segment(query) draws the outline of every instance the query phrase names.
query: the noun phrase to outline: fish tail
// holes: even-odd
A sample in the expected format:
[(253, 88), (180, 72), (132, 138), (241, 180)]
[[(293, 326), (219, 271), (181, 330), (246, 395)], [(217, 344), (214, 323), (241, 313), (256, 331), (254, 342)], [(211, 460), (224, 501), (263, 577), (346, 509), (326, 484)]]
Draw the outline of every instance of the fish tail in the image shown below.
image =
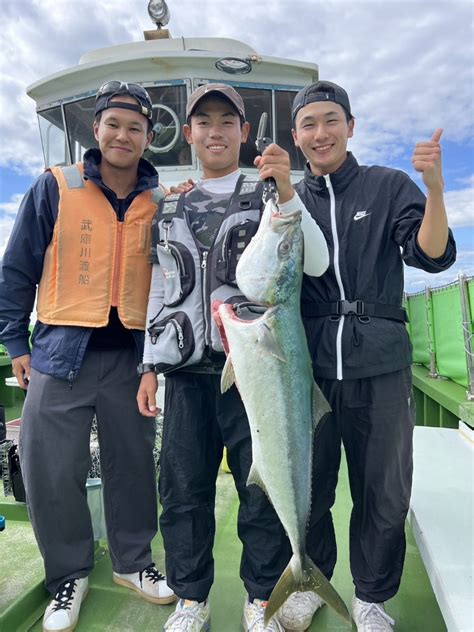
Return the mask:
[(265, 609), (264, 624), (267, 625), (269, 621), (277, 612), (291, 594), (298, 591), (301, 592), (313, 591), (340, 616), (350, 624), (351, 618), (346, 605), (338, 593), (327, 579), (307, 555), (300, 561), (300, 556), (294, 554), (289, 563), (276, 584), (271, 594)]

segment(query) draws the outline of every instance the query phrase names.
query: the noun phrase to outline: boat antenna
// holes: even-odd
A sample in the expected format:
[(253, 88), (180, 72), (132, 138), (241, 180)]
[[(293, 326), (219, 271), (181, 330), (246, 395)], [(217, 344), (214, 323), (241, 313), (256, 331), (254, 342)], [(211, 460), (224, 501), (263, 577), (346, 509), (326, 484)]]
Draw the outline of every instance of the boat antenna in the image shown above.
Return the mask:
[(166, 0), (149, 0), (148, 7), (148, 12), (152, 21), (156, 26), (156, 31), (144, 31), (145, 39), (155, 39), (170, 38), (169, 30), (162, 28), (169, 23), (170, 17), (170, 12)]

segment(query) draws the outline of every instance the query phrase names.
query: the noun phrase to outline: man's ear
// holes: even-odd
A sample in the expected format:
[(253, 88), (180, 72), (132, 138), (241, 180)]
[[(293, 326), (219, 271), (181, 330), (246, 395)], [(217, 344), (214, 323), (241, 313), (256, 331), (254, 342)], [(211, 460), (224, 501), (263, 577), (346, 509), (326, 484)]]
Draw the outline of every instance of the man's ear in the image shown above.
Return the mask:
[(191, 127), (187, 124), (186, 124), (182, 126), (183, 132), (183, 134), (185, 138), (189, 145), (193, 144), (192, 135), (192, 131)]
[(244, 122), (241, 129), (241, 143), (245, 143), (247, 141), (250, 130), (250, 123), (248, 122)]
[(148, 148), (152, 142), (154, 137), (154, 132), (152, 129), (151, 131), (147, 133), (147, 140), (146, 149), (148, 149)]
[(293, 139), (293, 140), (296, 147), (299, 147), (299, 144), (297, 138), (297, 133), (295, 129), (293, 127), (291, 131)]
[(347, 137), (350, 138), (353, 136), (355, 124), (355, 119), (353, 118), (349, 121), (348, 126), (348, 132)]
[(95, 140), (99, 141), (98, 133), (99, 125), (95, 120), (93, 123), (93, 131)]

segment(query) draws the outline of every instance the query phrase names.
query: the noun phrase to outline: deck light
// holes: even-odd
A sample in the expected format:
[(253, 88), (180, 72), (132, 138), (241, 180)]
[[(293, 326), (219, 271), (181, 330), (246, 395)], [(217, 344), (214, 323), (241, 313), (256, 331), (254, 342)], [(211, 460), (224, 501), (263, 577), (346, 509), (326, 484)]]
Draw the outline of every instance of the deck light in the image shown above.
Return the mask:
[(156, 25), (158, 29), (160, 29), (168, 24), (170, 18), (170, 14), (169, 9), (167, 5), (166, 0), (150, 0), (148, 4), (148, 12), (151, 19)]

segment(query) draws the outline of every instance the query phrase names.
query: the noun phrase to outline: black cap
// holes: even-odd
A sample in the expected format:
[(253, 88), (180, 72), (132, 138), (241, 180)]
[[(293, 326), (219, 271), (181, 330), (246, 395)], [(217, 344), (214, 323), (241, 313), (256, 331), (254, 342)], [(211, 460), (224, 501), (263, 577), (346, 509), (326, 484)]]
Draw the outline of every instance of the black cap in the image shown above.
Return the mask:
[(305, 106), (313, 102), (326, 101), (332, 101), (342, 106), (347, 112), (349, 116), (353, 118), (351, 111), (349, 99), (347, 92), (341, 87), (334, 83), (327, 81), (319, 81), (304, 88), (298, 92), (294, 100), (292, 108), (292, 120), (294, 124), (298, 111)]
[(245, 120), (245, 111), (243, 99), (240, 95), (232, 86), (220, 83), (209, 83), (200, 86), (191, 94), (186, 107), (186, 116), (188, 119), (201, 99), (210, 95), (211, 94), (218, 94), (226, 98), (234, 107), (242, 118)]
[[(94, 113), (95, 116), (105, 109), (112, 108), (121, 108), (139, 112), (151, 122), (153, 117), (153, 107), (151, 99), (147, 91), (139, 84), (116, 81), (108, 81), (101, 86), (96, 95)], [(128, 95), (135, 99), (138, 103), (134, 104), (118, 101), (110, 101), (114, 97), (122, 95)]]

